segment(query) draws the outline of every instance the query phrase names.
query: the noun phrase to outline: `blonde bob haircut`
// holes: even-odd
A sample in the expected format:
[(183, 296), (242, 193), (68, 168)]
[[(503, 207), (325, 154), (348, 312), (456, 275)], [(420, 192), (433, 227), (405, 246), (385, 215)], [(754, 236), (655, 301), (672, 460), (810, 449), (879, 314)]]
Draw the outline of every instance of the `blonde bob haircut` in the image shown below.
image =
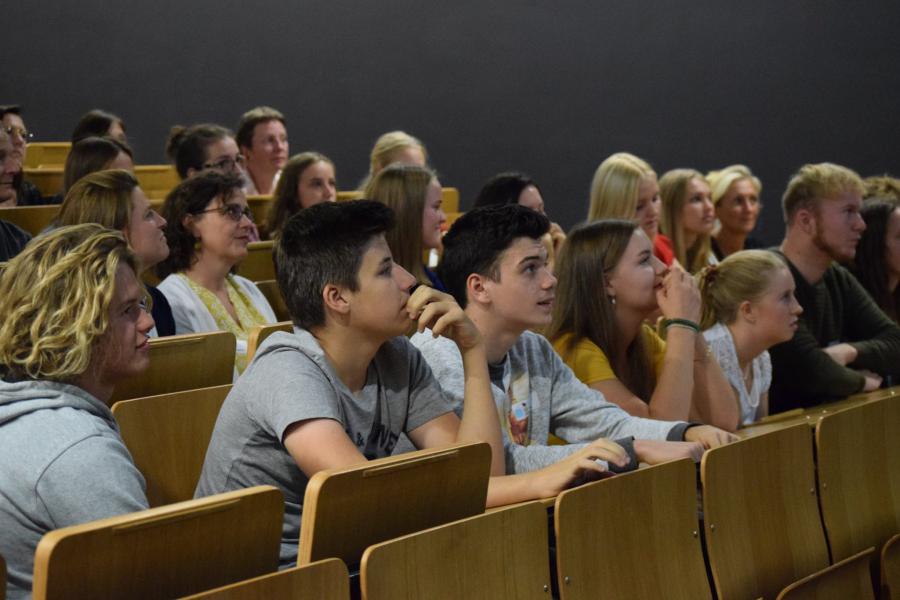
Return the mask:
[(750, 170), (747, 166), (739, 164), (734, 164), (717, 171), (711, 171), (706, 175), (706, 179), (711, 189), (711, 197), (713, 204), (717, 206), (732, 185), (736, 182), (744, 180), (749, 180), (754, 187), (757, 196), (761, 194), (762, 187), (761, 182)]
[(696, 240), (690, 248), (686, 247), (684, 231), (682, 225), (682, 210), (688, 200), (687, 193), (687, 184), (695, 178), (705, 182), (705, 177), (700, 172), (693, 169), (674, 169), (664, 174), (659, 182), (662, 202), (662, 217), (660, 223), (660, 231), (671, 239), (675, 257), (683, 267), (691, 273), (696, 273), (708, 264), (711, 253), (711, 235), (698, 235)]
[(865, 188), (864, 199), (875, 198), (888, 200), (894, 203), (900, 204), (900, 179), (899, 179), (886, 174), (882, 176), (872, 176), (865, 178), (864, 182)]
[(0, 369), (4, 378), (13, 380), (34, 379), (68, 382), (88, 371), (95, 352), (99, 351), (98, 342), (108, 330), (110, 304), (114, 294), (116, 272), (120, 264), (126, 264), (138, 273), (137, 259), (128, 246), (123, 234), (92, 223), (59, 228), (33, 239), (22, 252), (10, 261), (0, 275), (0, 314), (5, 315), (0, 327)]
[(704, 331), (720, 322), (727, 325), (733, 323), (737, 318), (739, 307), (745, 301), (753, 302), (765, 295), (774, 274), (778, 270), (787, 268), (786, 262), (776, 253), (764, 250), (743, 250), (728, 256), (719, 264), (705, 267), (695, 276), (700, 290), (702, 302), (701, 327)]
[(430, 281), (424, 271), (422, 227), (427, 188), (436, 175), (431, 169), (417, 166), (397, 163), (391, 165), (379, 172), (366, 187), (364, 193), (365, 198), (381, 202), (393, 210), (395, 217), (395, 226), (386, 232), (385, 236), (395, 262), (412, 274), (419, 282), (428, 284)]
[(95, 172), (80, 179), (69, 189), (61, 206), (57, 224), (61, 226), (85, 223), (97, 223), (111, 229), (122, 230), (129, 226), (132, 209), (132, 192), (139, 185), (135, 176), (126, 170), (116, 169)]
[(646, 161), (630, 153), (622, 152), (612, 155), (602, 162), (596, 170), (591, 185), (588, 221), (604, 219), (635, 219), (641, 181), (650, 177), (656, 177), (656, 173)]
[(426, 163), (428, 163), (428, 155), (425, 146), (419, 139), (403, 131), (398, 130), (383, 134), (376, 141), (371, 152), (369, 173), (360, 186), (364, 189), (368, 184), (380, 171), (396, 161), (400, 152), (408, 148), (420, 148)]
[(819, 201), (847, 191), (864, 194), (865, 186), (859, 175), (849, 168), (832, 163), (805, 164), (792, 176), (782, 198), (783, 213), (786, 225), (792, 225), (794, 217), (800, 209), (817, 210)]

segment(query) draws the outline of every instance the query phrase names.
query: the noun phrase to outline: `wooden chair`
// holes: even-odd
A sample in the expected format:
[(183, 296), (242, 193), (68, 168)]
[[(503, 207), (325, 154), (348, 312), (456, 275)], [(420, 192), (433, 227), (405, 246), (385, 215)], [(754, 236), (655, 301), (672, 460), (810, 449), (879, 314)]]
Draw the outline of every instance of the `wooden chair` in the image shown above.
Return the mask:
[(287, 308), (282, 294), (276, 280), (255, 281), (257, 286), (264, 295), (275, 313), (276, 317), (279, 321), (290, 321), (290, 315)]
[(705, 568), (697, 518), (696, 466), (689, 458), (620, 475), (565, 491), (557, 497), (555, 511), (558, 580), (561, 600), (599, 597), (614, 599), (710, 599), (711, 595)]
[(119, 426), (121, 435), (138, 469), (143, 475), (147, 484), (147, 497), (151, 507), (192, 499), (201, 472), (210, 438), (222, 404), (231, 388), (231, 384), (122, 401), (113, 405), (112, 412)]
[[(445, 188), (442, 188), (442, 210), (447, 214), (460, 212), (460, 196), (458, 188)], [(363, 190), (351, 190), (349, 191), (337, 191), (337, 201), (343, 201), (364, 198)]]
[(539, 503), (533, 502), (468, 518), (371, 546), (364, 553), (360, 572), (362, 597), (366, 600), (406, 598), (427, 598), (433, 600), (451, 600), (459, 598), (522, 599), (544, 600), (550, 598), (550, 581), (546, 509)]
[(274, 241), (261, 241), (248, 243), (248, 256), (238, 265), (237, 272), (238, 274), (254, 282), (275, 279), (275, 268), (273, 258), (273, 253)]
[(290, 321), (283, 321), (274, 324), (262, 325), (254, 327), (249, 336), (247, 346), (247, 357), (248, 365), (254, 356), (262, 342), (272, 334), (278, 331), (290, 332), (293, 331), (293, 323)]
[(260, 486), (50, 531), (42, 538), (35, 553), (34, 582), (34, 600), (81, 598), (129, 598), (134, 600), (172, 598), (198, 592), (275, 571), (277, 567), (281, 533), (283, 502), (281, 492), (270, 486)]
[(817, 502), (811, 429), (802, 424), (743, 440), (707, 451), (702, 460), (704, 523), (709, 560), (719, 599), (775, 597), (785, 586), (828, 567), (829, 560)]
[(59, 167), (64, 167), (67, 157), (71, 149), (71, 142), (36, 142), (27, 144), (26, 149), (26, 156), (22, 168)]
[(234, 335), (229, 332), (213, 332), (154, 338), (150, 340), (150, 367), (143, 373), (118, 384), (110, 402), (228, 384), (233, 383), (236, 342)]
[(351, 567), (358, 564), (365, 549), (372, 544), (484, 512), (490, 468), (491, 453), (488, 443), (454, 445), (384, 458), (351, 467), (321, 471), (310, 479), (305, 492), (300, 532), (298, 566), (324, 558), (338, 557)]
[(64, 174), (63, 167), (51, 167), (27, 168), (23, 169), (25, 178), (37, 187), (42, 196), (52, 196), (62, 191)]
[(251, 195), (247, 197), (248, 206), (252, 212), (254, 224), (261, 225), (266, 223), (268, 217), (268, 213), (273, 202), (273, 195)]
[(37, 235), (47, 227), (57, 216), (61, 205), (40, 205), (38, 206), (20, 206), (5, 208), (0, 208), (0, 219), (15, 224), (33, 236)]
[(173, 165), (136, 165), (134, 171), (135, 176), (138, 180), (140, 187), (150, 199), (163, 199), (175, 187), (180, 183), (181, 179)]
[(888, 399), (871, 402), (826, 416), (817, 424), (816, 435), (820, 503), (823, 519), (833, 561), (841, 560), (871, 546), (878, 548), (900, 530), (900, 401)]
[(869, 563), (874, 553), (874, 547), (845, 559), (817, 573), (804, 578), (788, 586), (777, 596), (777, 600), (842, 600), (846, 599), (861, 600), (875, 600), (869, 569)]
[(900, 534), (896, 534), (883, 546), (881, 554), (881, 600), (900, 600)]
[(258, 577), (187, 597), (182, 600), (268, 600), (272, 599), (287, 600), (346, 600), (350, 598), (348, 569), (341, 560), (332, 558)]

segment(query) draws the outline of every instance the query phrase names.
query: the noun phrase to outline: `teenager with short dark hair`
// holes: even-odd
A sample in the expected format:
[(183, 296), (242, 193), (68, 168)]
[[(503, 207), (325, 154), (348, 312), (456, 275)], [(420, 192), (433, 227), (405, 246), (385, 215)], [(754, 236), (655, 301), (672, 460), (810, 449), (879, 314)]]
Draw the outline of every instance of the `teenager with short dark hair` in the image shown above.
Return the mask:
[[(623, 448), (604, 439), (565, 461), (530, 476), (496, 477), (504, 474), (503, 450), (498, 419), (491, 396), (483, 337), (450, 296), (424, 286), (414, 290), (415, 278), (394, 262), (383, 234), (394, 224), (391, 210), (377, 201), (359, 201), (318, 204), (295, 215), (287, 224), (276, 246), (277, 277), (294, 324), (294, 331), (274, 333), (263, 344), (226, 399), (216, 423), (197, 490), (198, 496), (269, 483), (283, 490), (285, 501), (281, 556), (283, 566), (296, 560), (303, 497), (308, 480), (320, 470), (347, 466), (390, 455), (403, 433), (420, 449), (460, 442), (488, 441), (493, 453), (488, 505), (496, 505), (554, 495), (579, 478), (604, 469), (597, 459), (624, 465), (627, 459)], [(403, 334), (415, 327), (446, 337), (458, 350), (464, 373), (463, 417), (458, 418), (423, 358)]]
[[(639, 438), (630, 454), (634, 459), (651, 463), (683, 456), (696, 456), (696, 444), (663, 444), (659, 441), (700, 441), (709, 446), (732, 439), (729, 433), (707, 426), (691, 427), (687, 422), (668, 422), (632, 416), (580, 382), (544, 337), (528, 330), (549, 324), (557, 283), (547, 267), (547, 252), (540, 240), (550, 227), (546, 217), (519, 205), (504, 205), (474, 209), (459, 219), (444, 238), (445, 248), (441, 273), (449, 289), (485, 338), (493, 393), (505, 435), (508, 471), (519, 473), (539, 468), (575, 452), (599, 438), (608, 437), (629, 445), (631, 437)], [(413, 337), (446, 392), (458, 403), (463, 390), (459, 352), (443, 340), (420, 334)], [(552, 434), (571, 443), (567, 446), (547, 446)]]

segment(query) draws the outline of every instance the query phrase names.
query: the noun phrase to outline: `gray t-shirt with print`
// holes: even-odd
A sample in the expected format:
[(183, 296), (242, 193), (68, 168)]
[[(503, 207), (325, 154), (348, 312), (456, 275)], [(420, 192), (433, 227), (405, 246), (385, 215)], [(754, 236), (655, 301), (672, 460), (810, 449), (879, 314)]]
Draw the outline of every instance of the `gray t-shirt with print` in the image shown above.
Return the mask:
[(292, 423), (310, 419), (333, 419), (342, 425), (350, 439), (368, 460), (390, 455), (400, 435), (453, 410), (433, 376), (428, 364), (405, 337), (393, 338), (380, 348), (369, 367), (365, 386), (356, 393), (351, 392), (337, 376), (316, 339), (307, 331), (295, 327), (294, 333), (278, 332), (267, 339), (225, 400), (214, 429), (195, 496), (199, 497), (264, 484), (272, 485), (283, 491), (285, 503), (280, 560), (283, 567), (296, 561), (303, 497), (309, 479), (298, 466), (282, 443), (285, 432)]

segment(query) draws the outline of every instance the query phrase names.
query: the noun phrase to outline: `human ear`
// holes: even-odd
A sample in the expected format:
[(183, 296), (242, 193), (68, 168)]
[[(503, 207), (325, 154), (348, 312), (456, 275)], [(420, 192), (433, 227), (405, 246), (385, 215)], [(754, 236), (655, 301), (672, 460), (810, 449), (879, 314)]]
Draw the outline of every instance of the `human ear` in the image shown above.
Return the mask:
[(486, 304), (490, 302), (490, 293), (486, 286), (487, 278), (477, 273), (474, 273), (469, 275), (466, 281), (466, 293), (469, 302), (476, 302), (482, 304)]
[(742, 301), (737, 309), (738, 315), (741, 318), (746, 322), (750, 324), (756, 324), (757, 316), (755, 308), (749, 300)]
[(322, 293), (324, 305), (326, 308), (339, 314), (345, 315), (349, 314), (350, 308), (350, 303), (345, 297), (345, 291), (342, 287), (332, 284), (326, 284)]

